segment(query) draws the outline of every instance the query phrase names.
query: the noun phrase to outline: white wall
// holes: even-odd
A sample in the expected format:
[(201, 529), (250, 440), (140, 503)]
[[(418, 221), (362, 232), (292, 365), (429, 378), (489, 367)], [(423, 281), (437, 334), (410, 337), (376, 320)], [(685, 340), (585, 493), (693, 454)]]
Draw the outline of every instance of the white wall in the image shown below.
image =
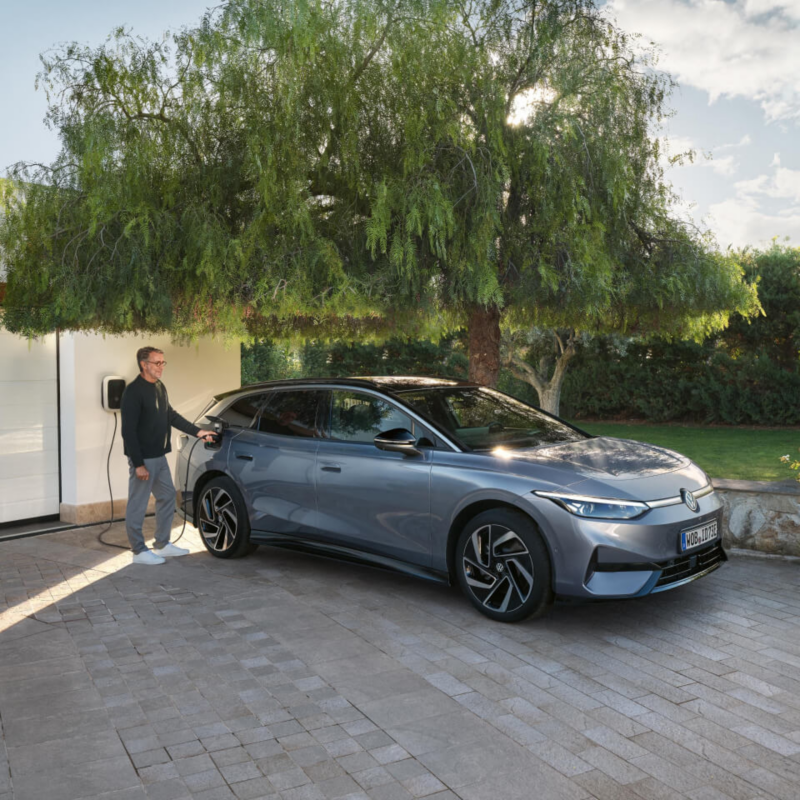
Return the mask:
[(56, 346), (55, 335), (31, 341), (0, 328), (0, 523), (55, 514), (59, 512)]
[[(168, 336), (105, 336), (87, 333), (62, 333), (60, 342), (62, 471), (62, 503), (75, 506), (106, 502), (109, 498), (106, 465), (114, 427), (114, 414), (103, 410), (101, 403), (101, 388), (103, 376), (117, 375), (129, 382), (137, 377), (136, 352), (140, 347), (153, 346), (163, 350), (167, 363), (162, 376), (172, 407), (191, 421), (201, 411), (212, 395), (239, 387), (241, 383), (240, 350), (238, 343), (224, 344), (206, 337), (191, 345), (174, 345)], [(121, 440), (121, 421), (117, 414), (117, 430), (110, 462), (111, 483), (114, 500), (127, 498), (128, 468)], [(178, 431), (173, 429), (173, 451), (168, 457), (174, 473)]]

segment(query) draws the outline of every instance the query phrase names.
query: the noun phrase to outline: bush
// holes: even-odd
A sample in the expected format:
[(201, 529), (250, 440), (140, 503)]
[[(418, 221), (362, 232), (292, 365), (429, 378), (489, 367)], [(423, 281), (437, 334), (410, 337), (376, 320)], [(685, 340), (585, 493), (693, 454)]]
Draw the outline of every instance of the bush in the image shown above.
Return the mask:
[(427, 375), (441, 377), (467, 378), (468, 362), (459, 339), (455, 337), (437, 343), (421, 340), (392, 339), (382, 344), (357, 344), (309, 342), (294, 350), (265, 340), (242, 346), (242, 382), (248, 383), (293, 377), (336, 377), (380, 375)]
[(565, 381), (561, 411), (565, 417), (608, 419), (640, 418), (655, 422), (688, 421), (736, 424), (785, 425), (800, 424), (800, 408), (794, 400), (800, 391), (800, 374), (778, 367), (764, 355), (744, 354), (735, 359), (711, 343), (632, 344), (622, 353), (605, 339), (599, 339), (584, 349), (571, 365)]

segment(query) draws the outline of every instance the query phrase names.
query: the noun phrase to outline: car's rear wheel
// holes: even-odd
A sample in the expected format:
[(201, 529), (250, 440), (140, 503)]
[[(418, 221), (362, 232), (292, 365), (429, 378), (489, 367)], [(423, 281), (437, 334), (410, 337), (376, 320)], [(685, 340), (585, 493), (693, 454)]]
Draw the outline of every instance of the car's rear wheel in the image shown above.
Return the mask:
[(462, 531), (457, 542), (454, 566), (459, 583), (463, 591), (477, 609), (492, 619), (505, 622), (516, 622), (532, 616), (539, 616), (550, 608), (553, 602), (551, 564), (547, 549), (532, 520), (520, 512), (499, 508), (485, 511), (473, 518)]
[(236, 558), (244, 556), (256, 548), (250, 544), (250, 526), (246, 507), (240, 492), (232, 481), (226, 477), (216, 477), (204, 486), (200, 494), (197, 517), (199, 530), (205, 547), (214, 556), (220, 558)]

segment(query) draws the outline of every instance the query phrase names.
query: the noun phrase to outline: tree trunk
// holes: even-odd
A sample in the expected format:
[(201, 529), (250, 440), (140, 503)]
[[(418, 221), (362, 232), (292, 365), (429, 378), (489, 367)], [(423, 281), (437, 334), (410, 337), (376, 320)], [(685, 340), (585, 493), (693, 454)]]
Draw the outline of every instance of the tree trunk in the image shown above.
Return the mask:
[(559, 415), (560, 397), (569, 362), (577, 354), (573, 335), (571, 334), (565, 347), (558, 333), (554, 332), (559, 349), (553, 374), (548, 380), (546, 373), (537, 369), (515, 354), (510, 355), (507, 365), (515, 377), (528, 383), (536, 389), (539, 399), (539, 406), (542, 410), (555, 415)]
[(539, 393), (540, 405), (541, 409), (555, 415), (559, 415), (560, 401), (560, 397), (566, 372), (566, 365), (560, 375), (555, 374)]
[(495, 305), (486, 306), (473, 306), (469, 316), (469, 379), (476, 383), (492, 387), (496, 387), (498, 381), (500, 366), (500, 309)]

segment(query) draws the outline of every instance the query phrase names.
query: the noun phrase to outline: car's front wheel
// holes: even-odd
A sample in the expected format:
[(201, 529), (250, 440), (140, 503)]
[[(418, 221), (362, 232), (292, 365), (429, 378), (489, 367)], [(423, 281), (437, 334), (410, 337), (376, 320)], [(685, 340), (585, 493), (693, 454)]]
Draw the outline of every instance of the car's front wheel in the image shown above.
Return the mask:
[(476, 516), (466, 525), (457, 542), (454, 566), (458, 581), (463, 591), (477, 609), (490, 618), (505, 622), (516, 622), (545, 612), (553, 603), (551, 567), (548, 551), (533, 522), (524, 514), (508, 509), (490, 509)]
[(246, 555), (255, 548), (250, 543), (250, 526), (246, 507), (240, 493), (233, 482), (228, 477), (216, 477), (204, 486), (200, 494), (197, 517), (199, 530), (205, 547), (214, 556), (220, 558), (238, 558)]

